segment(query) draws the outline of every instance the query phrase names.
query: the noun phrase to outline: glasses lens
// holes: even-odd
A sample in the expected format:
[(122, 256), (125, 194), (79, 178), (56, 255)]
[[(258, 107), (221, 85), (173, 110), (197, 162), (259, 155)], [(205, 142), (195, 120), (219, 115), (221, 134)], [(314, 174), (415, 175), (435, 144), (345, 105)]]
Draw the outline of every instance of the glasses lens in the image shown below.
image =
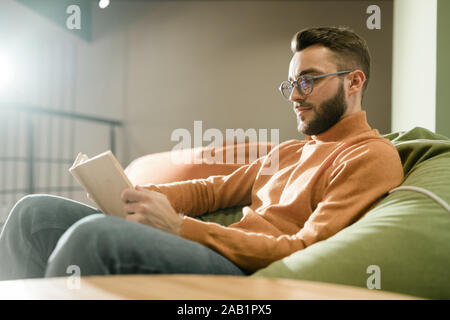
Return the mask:
[(302, 94), (307, 95), (308, 95), (312, 92), (313, 86), (313, 80), (311, 77), (307, 76), (304, 76), (300, 78), (298, 82), (302, 92)]
[(280, 86), (279, 90), (285, 99), (289, 100), (292, 90), (293, 87), (292, 86), (289, 82), (285, 81), (280, 85)]

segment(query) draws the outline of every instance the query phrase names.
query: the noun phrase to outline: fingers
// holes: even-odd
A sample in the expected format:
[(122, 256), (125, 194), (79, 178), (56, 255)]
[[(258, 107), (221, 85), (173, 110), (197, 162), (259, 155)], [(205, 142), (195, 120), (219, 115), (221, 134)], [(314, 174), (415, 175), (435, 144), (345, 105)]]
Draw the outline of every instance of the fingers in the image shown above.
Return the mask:
[(124, 206), (124, 212), (128, 215), (138, 213), (140, 214), (145, 213), (146, 209), (146, 207), (144, 203), (140, 202), (135, 202), (131, 203), (126, 203)]
[(124, 203), (136, 202), (146, 200), (148, 199), (148, 194), (144, 191), (135, 190), (131, 189), (126, 189), (122, 192), (121, 199)]
[(142, 214), (136, 213), (134, 214), (127, 214), (125, 218), (126, 220), (139, 223), (143, 223), (144, 221), (144, 215)]

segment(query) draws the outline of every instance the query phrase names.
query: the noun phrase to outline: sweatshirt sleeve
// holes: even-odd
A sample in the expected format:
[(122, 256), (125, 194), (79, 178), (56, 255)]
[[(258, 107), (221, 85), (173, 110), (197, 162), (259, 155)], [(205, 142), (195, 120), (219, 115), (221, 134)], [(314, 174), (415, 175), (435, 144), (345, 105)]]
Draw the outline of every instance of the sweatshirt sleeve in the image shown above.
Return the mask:
[(251, 191), (258, 172), (265, 157), (264, 156), (247, 165), (244, 165), (228, 175), (223, 175), (211, 176), (205, 179), (198, 179), (154, 185), (149, 185), (143, 186), (148, 190), (160, 192), (166, 195), (174, 209), (178, 212), (190, 216), (198, 216), (210, 212), (229, 207), (248, 204), (251, 202)]
[[(260, 233), (253, 233), (234, 228), (228, 228), (212, 223), (208, 223), (189, 218), (184, 219), (180, 235), (188, 239), (202, 243), (225, 256), (243, 269), (253, 272), (312, 244), (330, 237), (357, 220), (381, 197), (391, 189), (399, 185), (403, 179), (403, 172), (400, 159), (396, 150), (384, 142), (373, 142), (359, 147), (351, 148), (336, 158), (333, 164), (328, 170), (327, 183), (323, 188), (323, 194), (322, 198), (302, 228), (295, 234), (291, 235), (273, 236)], [(246, 207), (247, 214), (255, 219), (260, 219), (257, 213), (251, 212), (250, 208)]]

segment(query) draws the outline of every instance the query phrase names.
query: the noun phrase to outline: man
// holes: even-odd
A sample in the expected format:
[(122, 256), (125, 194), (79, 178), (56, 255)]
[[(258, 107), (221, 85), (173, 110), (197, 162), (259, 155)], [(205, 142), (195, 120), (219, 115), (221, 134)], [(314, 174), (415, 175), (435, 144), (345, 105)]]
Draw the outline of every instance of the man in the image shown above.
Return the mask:
[[(65, 276), (69, 266), (77, 266), (83, 275), (121, 273), (202, 273), (244, 275), (251, 273), (312, 244), (326, 239), (358, 220), (387, 192), (402, 182), (403, 172), (399, 155), (391, 143), (382, 137), (367, 124), (365, 111), (361, 111), (361, 102), (370, 74), (370, 56), (364, 40), (350, 30), (343, 28), (310, 28), (297, 33), (292, 40), (293, 55), (289, 68), (289, 81), (282, 83), (280, 90), (285, 98), (292, 102), (298, 122), (298, 129), (308, 137), (303, 141), (289, 140), (272, 149), (268, 155), (240, 168), (228, 176), (214, 176), (204, 179), (141, 187), (123, 191), (122, 198), (127, 216), (125, 220), (100, 214), (92, 208), (63, 198), (36, 195), (25, 197), (12, 210), (0, 239), (1, 279), (50, 276)], [(242, 220), (228, 227), (202, 222), (192, 217), (235, 205), (245, 205)], [(278, 159), (278, 170), (272, 174), (263, 174), (263, 169)]]

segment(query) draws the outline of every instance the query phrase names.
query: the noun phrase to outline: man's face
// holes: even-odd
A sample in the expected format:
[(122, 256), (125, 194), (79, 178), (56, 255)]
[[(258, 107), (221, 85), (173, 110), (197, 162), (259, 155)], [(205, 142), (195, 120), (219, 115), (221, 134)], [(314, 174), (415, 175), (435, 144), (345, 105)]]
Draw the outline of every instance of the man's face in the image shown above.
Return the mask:
[[(307, 135), (317, 135), (327, 130), (339, 121), (347, 110), (346, 95), (343, 82), (338, 76), (330, 76), (314, 80), (314, 89), (310, 95), (301, 95), (297, 89), (293, 90), (290, 99), (294, 104), (294, 110), (297, 116), (298, 130)], [(290, 63), (289, 72), (289, 80), (296, 80), (301, 75), (307, 74), (312, 76), (330, 73), (338, 71), (336, 66), (332, 58), (331, 52), (328, 48), (321, 46), (312, 46), (295, 53)]]

